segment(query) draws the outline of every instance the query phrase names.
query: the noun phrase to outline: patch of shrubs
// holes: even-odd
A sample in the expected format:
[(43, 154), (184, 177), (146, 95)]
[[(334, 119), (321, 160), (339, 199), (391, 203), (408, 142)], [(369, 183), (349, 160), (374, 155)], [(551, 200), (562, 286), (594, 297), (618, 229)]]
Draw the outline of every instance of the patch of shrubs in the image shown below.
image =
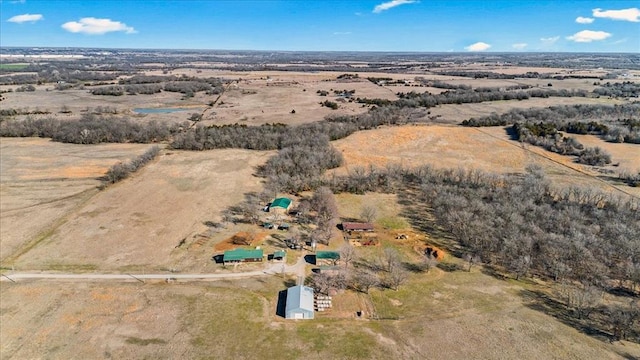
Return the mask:
[(153, 146), (143, 154), (126, 163), (120, 162), (112, 166), (107, 172), (104, 179), (104, 184), (113, 184), (122, 180), (128, 177), (133, 173), (139, 170), (159, 154), (160, 150), (159, 146)]

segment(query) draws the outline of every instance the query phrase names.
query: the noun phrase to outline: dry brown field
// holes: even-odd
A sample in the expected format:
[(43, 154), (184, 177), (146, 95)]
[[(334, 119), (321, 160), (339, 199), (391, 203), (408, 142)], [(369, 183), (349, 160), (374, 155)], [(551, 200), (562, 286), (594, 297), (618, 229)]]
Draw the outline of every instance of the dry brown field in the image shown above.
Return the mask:
[[(87, 269), (112, 270), (138, 268), (149, 271), (177, 267), (185, 252), (175, 247), (184, 239), (193, 243), (198, 234), (206, 230), (205, 221), (220, 221), (220, 212), (243, 199), (244, 193), (261, 189), (260, 179), (252, 176), (255, 167), (272, 155), (268, 152), (254, 152), (243, 150), (221, 150), (202, 152), (167, 151), (135, 175), (96, 194), (90, 200), (67, 215), (67, 220), (55, 228), (32, 249), (16, 259), (12, 259), (12, 265), (21, 269)], [(205, 257), (199, 262), (210, 263), (209, 258)]]
[[(504, 173), (523, 173), (528, 164), (539, 164), (555, 184), (559, 186), (571, 185), (597, 188), (617, 194), (631, 194), (640, 198), (640, 189), (599, 179), (600, 174), (594, 168), (574, 163), (572, 158), (549, 152), (541, 148), (512, 141), (503, 127), (469, 128), (437, 125), (439, 126), (408, 126), (384, 128), (360, 132), (335, 142), (334, 146), (342, 152), (345, 160), (343, 166), (335, 171), (344, 174), (354, 167), (384, 167), (390, 164), (397, 164), (412, 167), (428, 164), (438, 168), (474, 168), (489, 172)], [(640, 168), (640, 152), (634, 151), (637, 145), (606, 143), (592, 136), (585, 136), (607, 150), (612, 149), (610, 153), (627, 154), (619, 159), (613, 156), (614, 163), (618, 161), (627, 168)], [(617, 168), (609, 166), (612, 170)]]
[(151, 145), (127, 144), (105, 144), (88, 146), (56, 143), (45, 139), (33, 138), (24, 139), (14, 138), (1, 138), (0, 143), (0, 252), (3, 260), (39, 238), (47, 235), (48, 231), (78, 206), (88, 201), (98, 192), (97, 187), (101, 183), (98, 179), (104, 175), (110, 166), (120, 161), (126, 161), (144, 152)]

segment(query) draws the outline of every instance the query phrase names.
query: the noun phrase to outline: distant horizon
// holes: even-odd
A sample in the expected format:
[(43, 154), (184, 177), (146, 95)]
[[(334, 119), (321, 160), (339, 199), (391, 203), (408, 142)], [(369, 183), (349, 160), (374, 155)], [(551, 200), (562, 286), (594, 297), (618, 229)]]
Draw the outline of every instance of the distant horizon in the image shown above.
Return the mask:
[(640, 10), (636, 1), (552, 0), (523, 1), (501, 0), (476, 1), (472, 0), (355, 0), (351, 1), (223, 0), (216, 1), (170, 0), (139, 1), (76, 0), (62, 7), (62, 1), (0, 0), (0, 44), (4, 47), (35, 47), (182, 50), (325, 52), (468, 53), (640, 53)]
[(640, 51), (636, 52), (592, 51), (494, 51), (473, 52), (463, 51), (393, 51), (371, 50), (295, 50), (265, 49), (261, 50), (255, 49), (232, 49), (202, 48), (172, 48), (118, 47), (101, 47), (79, 46), (16, 46), (4, 46), (0, 47), (0, 55), (2, 55), (4, 49), (18, 49), (41, 50), (53, 49), (60, 50), (114, 50), (169, 51), (218, 52), (254, 52), (261, 53), (272, 52), (295, 53), (369, 53), (392, 54), (452, 54), (481, 57), (488, 55), (499, 55), (503, 54), (512, 55), (546, 54), (621, 54), (640, 55)]

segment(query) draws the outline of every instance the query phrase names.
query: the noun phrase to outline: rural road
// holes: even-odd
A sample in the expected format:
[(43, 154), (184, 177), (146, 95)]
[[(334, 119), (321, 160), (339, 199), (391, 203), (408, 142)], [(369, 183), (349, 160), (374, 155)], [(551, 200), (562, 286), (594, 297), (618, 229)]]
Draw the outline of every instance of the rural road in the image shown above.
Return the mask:
[(306, 263), (303, 256), (293, 265), (287, 265), (284, 263), (277, 263), (263, 269), (254, 271), (233, 273), (215, 274), (185, 274), (173, 273), (151, 274), (138, 274), (122, 273), (118, 274), (110, 273), (85, 273), (81, 274), (73, 273), (53, 273), (35, 272), (31, 273), (11, 272), (2, 273), (0, 276), (0, 282), (17, 282), (21, 280), (79, 280), (90, 281), (99, 280), (128, 281), (163, 280), (208, 281), (223, 279), (229, 279), (282, 274), (282, 273), (293, 274), (297, 276), (305, 276)]

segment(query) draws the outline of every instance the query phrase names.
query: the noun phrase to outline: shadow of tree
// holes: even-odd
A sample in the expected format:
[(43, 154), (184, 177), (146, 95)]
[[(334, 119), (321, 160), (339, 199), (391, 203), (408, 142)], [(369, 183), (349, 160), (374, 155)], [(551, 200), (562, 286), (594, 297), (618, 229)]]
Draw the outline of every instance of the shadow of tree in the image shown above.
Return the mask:
[(575, 315), (572, 309), (568, 307), (563, 303), (543, 292), (538, 290), (522, 289), (519, 294), (525, 299), (525, 306), (531, 309), (542, 312), (555, 318), (564, 324), (574, 328), (583, 333), (602, 341), (606, 341), (610, 342), (614, 340), (613, 335), (606, 329), (606, 325), (598, 321), (599, 312), (595, 310), (593, 315), (579, 318)]

